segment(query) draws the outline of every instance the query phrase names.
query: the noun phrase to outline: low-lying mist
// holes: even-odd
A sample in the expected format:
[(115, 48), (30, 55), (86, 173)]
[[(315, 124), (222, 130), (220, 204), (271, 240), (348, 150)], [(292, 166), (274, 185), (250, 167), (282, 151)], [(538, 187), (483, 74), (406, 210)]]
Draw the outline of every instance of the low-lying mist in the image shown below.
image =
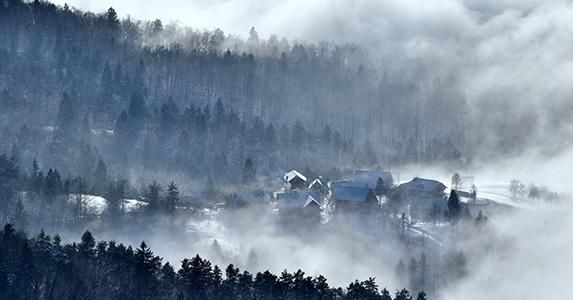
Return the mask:
[[(535, 160), (530, 156), (507, 162), (503, 165), (482, 165), (473, 169), (456, 170), (450, 167), (431, 167), (411, 166), (400, 169), (401, 182), (417, 176), (439, 179), (448, 185), (452, 172), (459, 171), (462, 175), (473, 176), (476, 184), (487, 182), (507, 183), (516, 178), (527, 184), (543, 185), (564, 195), (561, 201), (550, 203), (527, 203), (526, 208), (515, 209), (510, 212), (490, 215), (486, 228), (477, 230), (458, 225), (452, 226), (447, 234), (440, 235), (440, 247), (430, 242), (424, 246), (405, 246), (397, 235), (384, 233), (382, 227), (375, 225), (368, 227), (351, 222), (342, 221), (310, 227), (303, 223), (291, 223), (285, 227), (279, 223), (270, 206), (262, 205), (232, 210), (218, 210), (176, 220), (160, 217), (147, 224), (126, 224), (124, 228), (88, 227), (98, 239), (113, 239), (135, 246), (143, 239), (156, 253), (177, 266), (183, 258), (198, 254), (221, 266), (232, 264), (253, 272), (268, 270), (276, 274), (287, 268), (291, 272), (301, 269), (310, 275), (323, 274), (333, 286), (347, 286), (351, 280), (375, 277), (380, 286), (393, 290), (409, 285), (407, 281), (396, 277), (396, 264), (401, 259), (408, 263), (409, 257), (419, 257), (423, 252), (431, 261), (439, 260), (456, 251), (463, 251), (468, 261), (466, 274), (441, 286), (431, 296), (435, 299), (537, 299), (541, 297), (559, 298), (567, 293), (573, 260), (570, 250), (573, 246), (570, 239), (573, 223), (570, 217), (573, 207), (567, 197), (569, 177), (567, 167), (571, 156), (567, 153), (550, 160)], [(79, 231), (71, 230), (63, 235), (65, 240), (78, 240)], [(432, 274), (439, 277), (447, 274)]]
[(440, 299), (536, 299), (543, 298), (560, 299), (565, 297), (570, 291), (570, 279), (573, 274), (570, 267), (573, 263), (571, 232), (573, 228), (573, 223), (570, 217), (573, 212), (573, 207), (568, 203), (563, 203), (559, 205), (547, 207), (539, 207), (534, 210), (522, 210), (510, 217), (497, 219), (491, 223), (493, 233), (473, 238), (465, 247), (473, 249), (469, 276), (458, 283), (440, 292)]

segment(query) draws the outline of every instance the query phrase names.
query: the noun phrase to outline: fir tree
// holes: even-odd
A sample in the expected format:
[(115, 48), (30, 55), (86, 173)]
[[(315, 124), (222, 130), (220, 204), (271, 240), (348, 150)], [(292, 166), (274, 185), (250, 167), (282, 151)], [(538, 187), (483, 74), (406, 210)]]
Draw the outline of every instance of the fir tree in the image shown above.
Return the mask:
[(177, 205), (178, 205), (179, 201), (179, 191), (177, 186), (173, 181), (171, 182), (170, 182), (167, 188), (167, 194), (165, 198), (165, 207), (167, 212), (170, 213), (174, 213)]
[(65, 134), (63, 135), (69, 135), (76, 131), (76, 122), (78, 117), (77, 106), (76, 101), (72, 98), (76, 95), (74, 93), (70, 94), (64, 93), (58, 109), (58, 115), (57, 117), (59, 130)]
[(381, 296), (380, 300), (392, 300), (392, 298), (389, 291), (385, 288), (381, 291)]
[(377, 180), (375, 189), (374, 190), (376, 195), (381, 195), (385, 194), (385, 188), (383, 179), (380, 176)]
[(147, 246), (145, 242), (142, 242), (135, 253), (135, 262), (134, 266), (137, 297), (140, 299), (152, 299), (156, 297), (158, 285), (157, 278), (161, 269), (161, 259), (158, 257), (153, 255), (153, 253)]
[(397, 290), (395, 295), (394, 300), (412, 300), (412, 298), (410, 295), (410, 294), (407, 289), (403, 289), (401, 290)]
[(162, 186), (157, 182), (154, 180), (149, 186), (148, 184), (147, 193), (147, 197), (148, 203), (147, 208), (149, 212), (153, 213), (158, 211), (161, 205), (161, 197), (160, 195), (162, 190)]
[(242, 173), (242, 184), (245, 185), (252, 183), (255, 179), (256, 175), (256, 170), (252, 159), (251, 158), (247, 158), (244, 165)]
[(461, 216), (462, 210), (461, 204), (458, 196), (455, 190), (452, 190), (448, 199), (447, 204), (448, 210), (447, 214), (448, 218), (451, 222), (457, 222)]

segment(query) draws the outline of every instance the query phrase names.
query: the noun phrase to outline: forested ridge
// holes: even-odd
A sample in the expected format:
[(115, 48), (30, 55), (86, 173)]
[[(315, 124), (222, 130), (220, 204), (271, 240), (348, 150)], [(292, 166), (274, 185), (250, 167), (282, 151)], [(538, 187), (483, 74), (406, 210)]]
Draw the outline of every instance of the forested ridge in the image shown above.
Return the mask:
[[(406, 289), (397, 290), (393, 298), (387, 289), (380, 290), (374, 278), (350, 283), (346, 289), (331, 287), (322, 275), (309, 276), (301, 270), (291, 273), (285, 270), (278, 276), (267, 271), (253, 274), (230, 265), (223, 270), (197, 255), (190, 259), (184, 259), (178, 269), (163, 261), (143, 241), (137, 249), (112, 241), (96, 241), (89, 231), (83, 234), (79, 243), (64, 244), (58, 234), (52, 237), (42, 232), (32, 238), (28, 238), (24, 233), (18, 231), (10, 224), (6, 224), (0, 232), (0, 298), (5, 299), (217, 299), (353, 299), (408, 300), (413, 298)], [(419, 292), (417, 300), (427, 299), (424, 292)]]
[(363, 52), (357, 45), (338, 45), (326, 42), (314, 44), (288, 41), (274, 36), (261, 40), (253, 27), (246, 41), (219, 31), (200, 31), (163, 24), (159, 21), (120, 20), (113, 8), (99, 15), (41, 1), (2, 0), (0, 7), (0, 100), (1, 152), (16, 154), (21, 162), (36, 159), (48, 167), (56, 167), (66, 174), (93, 174), (99, 160), (104, 161), (113, 172), (135, 170), (142, 175), (147, 170), (180, 173), (192, 178), (211, 176), (235, 182), (247, 157), (252, 160), (261, 175), (292, 167), (325, 170), (335, 167), (389, 165), (419, 161), (447, 161), (464, 159), (472, 154), (463, 152), (467, 144), (464, 123), (460, 121), (465, 107), (458, 101), (453, 105), (456, 93), (447, 91), (447, 84), (436, 81), (430, 94), (420, 84), (372, 68)]

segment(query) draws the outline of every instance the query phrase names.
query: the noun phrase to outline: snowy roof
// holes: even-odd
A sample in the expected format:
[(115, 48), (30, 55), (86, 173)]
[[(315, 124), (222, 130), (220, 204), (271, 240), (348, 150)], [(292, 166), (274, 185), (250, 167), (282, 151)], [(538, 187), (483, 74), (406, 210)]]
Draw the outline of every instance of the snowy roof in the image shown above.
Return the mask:
[(387, 171), (381, 171), (359, 170), (355, 170), (352, 177), (352, 181), (366, 184), (369, 188), (373, 189), (376, 188), (377, 182), (379, 178), (383, 178), (382, 179), (385, 185), (391, 185), (393, 182), (393, 178), (391, 173)]
[(307, 180), (307, 178), (299, 172), (295, 170), (291, 170), (291, 171), (287, 173), (283, 176), (283, 180), (284, 178), (285, 182), (289, 182), (295, 178), (297, 177), (302, 179), (302, 180), (306, 182)]
[(320, 207), (322, 206), (320, 202), (320, 194), (318, 194), (318, 198), (315, 198), (315, 196), (312, 196), (312, 195), (307, 198), (307, 200), (304, 205), (303, 208), (305, 208), (310, 205), (314, 203)]
[(365, 202), (368, 198), (370, 190), (367, 185), (363, 183), (344, 181), (339, 181), (334, 183), (333, 196), (334, 200), (337, 201)]
[(404, 189), (417, 191), (424, 192), (443, 192), (446, 188), (446, 186), (440, 182), (435, 180), (420, 178), (417, 177), (408, 182), (400, 185), (399, 188)]
[(278, 203), (279, 207), (288, 208), (304, 208), (314, 202), (320, 206), (320, 193), (316, 192), (285, 192), (281, 193), (277, 193)]
[(329, 180), (328, 178), (323, 176), (319, 176), (310, 183), (309, 188), (311, 188), (316, 185), (322, 186), (326, 188), (328, 187)]

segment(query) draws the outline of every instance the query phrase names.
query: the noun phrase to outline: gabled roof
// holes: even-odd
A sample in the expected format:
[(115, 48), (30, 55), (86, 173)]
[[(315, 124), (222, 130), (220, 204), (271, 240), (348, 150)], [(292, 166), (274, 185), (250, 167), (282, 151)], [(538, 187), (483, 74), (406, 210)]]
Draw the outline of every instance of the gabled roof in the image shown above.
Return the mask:
[(283, 180), (284, 178), (285, 182), (289, 182), (295, 178), (299, 178), (306, 182), (307, 180), (307, 178), (299, 172), (295, 170), (291, 170), (291, 171), (287, 173), (283, 176)]
[(309, 188), (311, 188), (316, 185), (323, 186), (321, 187), (328, 188), (329, 179), (328, 178), (323, 176), (320, 176), (316, 178), (310, 183)]
[(366, 184), (371, 189), (375, 189), (379, 178), (383, 178), (382, 179), (385, 185), (391, 185), (393, 182), (393, 178), (391, 173), (387, 171), (381, 171), (359, 170), (355, 170), (352, 177), (352, 181)]
[(420, 178), (417, 177), (408, 182), (400, 185), (399, 188), (404, 189), (415, 191), (424, 192), (443, 192), (446, 188), (446, 186), (440, 182), (435, 180)]
[(320, 202), (320, 194), (318, 194), (318, 198), (316, 198), (313, 196), (312, 195), (308, 197), (306, 202), (303, 207), (304, 208), (309, 207), (307, 206), (312, 205), (314, 204), (319, 206), (317, 207), (322, 207), (321, 203)]
[(320, 193), (316, 192), (283, 192), (281, 193), (277, 193), (277, 197), (279, 208), (305, 208), (313, 203), (315, 203), (321, 206), (320, 201)]
[(345, 181), (339, 181), (334, 183), (333, 194), (334, 201), (364, 202), (367, 201), (370, 191), (366, 184), (362, 183), (353, 182)]

